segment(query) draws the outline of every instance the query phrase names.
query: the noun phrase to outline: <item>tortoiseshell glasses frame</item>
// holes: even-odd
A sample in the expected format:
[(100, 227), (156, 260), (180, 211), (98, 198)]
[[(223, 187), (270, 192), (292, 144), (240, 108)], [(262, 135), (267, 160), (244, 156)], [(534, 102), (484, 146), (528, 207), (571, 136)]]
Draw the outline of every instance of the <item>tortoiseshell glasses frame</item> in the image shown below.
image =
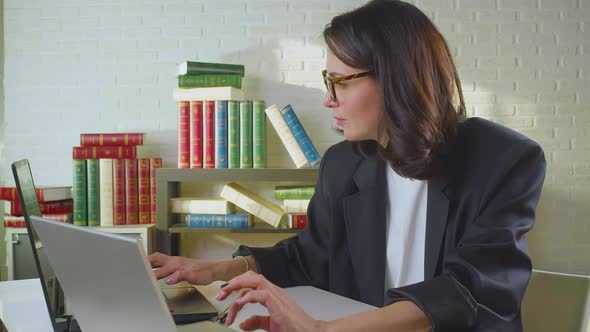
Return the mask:
[(341, 77), (333, 77), (329, 75), (325, 69), (322, 72), (323, 79), (328, 92), (332, 100), (336, 102), (337, 100), (335, 88), (335, 84), (345, 81), (367, 76), (373, 74), (375, 71), (368, 71)]

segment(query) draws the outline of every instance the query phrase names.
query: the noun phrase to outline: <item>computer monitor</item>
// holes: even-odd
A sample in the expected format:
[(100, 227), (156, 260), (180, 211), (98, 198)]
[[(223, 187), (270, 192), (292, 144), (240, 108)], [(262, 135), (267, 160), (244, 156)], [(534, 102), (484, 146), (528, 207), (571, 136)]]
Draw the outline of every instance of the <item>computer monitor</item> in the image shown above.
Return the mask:
[(36, 194), (36, 190), (28, 160), (24, 159), (13, 163), (12, 168), (18, 194), (21, 204), (36, 266), (43, 291), (46, 304), (55, 331), (64, 331), (70, 328), (69, 320), (57, 322), (65, 314), (65, 308), (63, 294), (57, 278), (53, 270), (50, 265), (42, 244), (30, 221), (30, 216), (42, 216), (39, 202)]

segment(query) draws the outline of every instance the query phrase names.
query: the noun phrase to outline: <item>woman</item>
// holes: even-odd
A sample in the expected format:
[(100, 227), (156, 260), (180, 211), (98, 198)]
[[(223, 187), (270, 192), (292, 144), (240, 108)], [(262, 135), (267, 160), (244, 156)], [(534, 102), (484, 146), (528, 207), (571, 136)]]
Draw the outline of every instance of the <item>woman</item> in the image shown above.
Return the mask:
[[(241, 290), (226, 319), (230, 325), (245, 302), (259, 302), (269, 309), (270, 317), (252, 317), (240, 325), (245, 330), (259, 328), (276, 331), (521, 331), (520, 306), (531, 272), (531, 264), (524, 235), (532, 227), (545, 173), (545, 162), (542, 150), (536, 143), (511, 130), (481, 119), (465, 119), (465, 108), (458, 75), (445, 40), (427, 17), (412, 5), (394, 0), (374, 0), (362, 7), (334, 18), (323, 33), (328, 47), (327, 70), (322, 73), (328, 90), (323, 104), (330, 109), (346, 140), (329, 148), (323, 158), (315, 193), (308, 210), (308, 227), (297, 235), (270, 248), (240, 247), (233, 260), (206, 262), (155, 254), (150, 257), (152, 265), (164, 267), (156, 273), (172, 284), (181, 280), (205, 284), (215, 280), (230, 280), (217, 299), (225, 299), (232, 291)], [(310, 285), (380, 307), (376, 310), (328, 322), (315, 321), (292, 301), (280, 287)]]

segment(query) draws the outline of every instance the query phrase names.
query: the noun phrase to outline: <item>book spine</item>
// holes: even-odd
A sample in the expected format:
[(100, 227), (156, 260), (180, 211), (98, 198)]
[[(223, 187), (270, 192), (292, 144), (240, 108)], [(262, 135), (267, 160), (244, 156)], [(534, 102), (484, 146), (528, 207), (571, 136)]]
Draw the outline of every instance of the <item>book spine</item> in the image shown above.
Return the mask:
[(203, 101), (191, 101), (190, 104), (190, 168), (203, 168)]
[(228, 103), (228, 168), (240, 168), (240, 144), (239, 127), (240, 123), (239, 116), (239, 102), (231, 99)]
[(220, 196), (244, 210), (252, 214), (276, 228), (279, 224), (284, 213), (281, 208), (243, 187), (235, 183), (231, 183), (224, 185), (221, 191)]
[(138, 224), (138, 178), (137, 159), (125, 159), (125, 199), (126, 203), (125, 208), (126, 220), (126, 224)]
[(162, 158), (150, 158), (150, 208), (151, 224), (155, 224), (157, 220), (156, 211), (156, 170), (162, 167)]
[(289, 214), (288, 217), (288, 227), (292, 229), (304, 229), (307, 224), (307, 215), (305, 214)]
[(144, 133), (106, 133), (102, 134), (98, 133), (81, 133), (80, 136), (80, 145), (83, 146), (134, 146), (143, 145)]
[[(71, 192), (69, 193), (59, 195), (61, 197), (54, 197), (58, 195), (47, 194), (50, 195), (49, 200), (46, 196), (46, 189), (47, 190), (54, 190), (54, 188), (35, 188), (36, 197), (39, 202), (46, 202), (63, 200), (67, 199), (71, 199)], [(18, 193), (15, 187), (0, 187), (0, 200), (11, 201), (19, 201)]]
[(285, 147), (296, 167), (299, 168), (306, 166), (308, 163), (307, 159), (304, 154), (302, 149), (296, 141), (294, 136), (280, 112), (280, 111), (276, 105), (272, 105), (266, 109), (265, 112), (271, 124), (274, 128), (281, 141)]
[(209, 100), (213, 101), (218, 100), (244, 100), (244, 94), (242, 90), (231, 87), (211, 87), (209, 88), (175, 88), (173, 92), (173, 96), (174, 100), (179, 101), (188, 101)]
[[(26, 227), (25, 220), (23, 216), (4, 215), (3, 219), (4, 227), (18, 227), (22, 228)], [(43, 218), (59, 222), (69, 223), (72, 219), (72, 213), (68, 213), (66, 214), (42, 214)]]
[(193, 75), (187, 74), (178, 76), (178, 87), (183, 88), (192, 88), (215, 87), (220, 87), (229, 86), (240, 89), (241, 87), (241, 76), (237, 74), (218, 74), (213, 73), (209, 74), (203, 74)]
[(148, 224), (151, 222), (151, 218), (150, 213), (151, 213), (150, 200), (150, 168), (149, 166), (150, 162), (149, 158), (142, 158), (138, 160), (138, 218), (140, 224)]
[(181, 199), (177, 198), (170, 200), (170, 211), (173, 213), (198, 214), (229, 214), (233, 212), (233, 206), (226, 201), (221, 199), (215, 199), (211, 200), (205, 199)]
[(73, 159), (73, 188), (74, 212), (73, 221), (75, 225), (86, 226), (88, 218), (87, 211), (87, 168), (86, 161), (81, 159)]
[(311, 167), (317, 167), (321, 160), (319, 154), (295, 113), (291, 105), (287, 105), (281, 110), (281, 114), (285, 120), (295, 139), (301, 148), (307, 160)]
[(187, 74), (191, 75), (208, 74), (234, 74), (239, 75), (243, 77), (245, 73), (245, 69), (244, 65), (235, 64), (215, 63), (195, 62), (191, 61), (187, 61), (179, 66), (181, 70), (179, 72), (180, 75)]
[(264, 111), (265, 109), (265, 102), (260, 100), (253, 102), (253, 126), (252, 130), (253, 136), (253, 168), (266, 168), (266, 116)]
[(129, 145), (127, 146), (75, 146), (73, 149), (73, 159), (93, 159), (108, 158), (112, 159), (133, 158), (137, 155), (137, 147), (133, 145)]
[(204, 145), (204, 168), (215, 168), (215, 101), (204, 101), (204, 126), (203, 124), (204, 131), (203, 135)]
[(86, 159), (87, 165), (87, 193), (88, 219), (87, 226), (99, 226), (101, 218), (100, 213), (100, 198), (99, 169), (99, 159)]
[(178, 155), (177, 168), (189, 168), (190, 164), (190, 102), (186, 101), (178, 101)]
[(0, 200), (11, 201), (15, 201), (19, 199), (17, 191), (15, 187), (4, 187), (0, 188)]
[(285, 213), (306, 213), (310, 200), (287, 199), (283, 201), (283, 209)]
[(113, 162), (113, 225), (122, 225), (126, 224), (126, 210), (125, 205), (126, 201), (125, 194), (126, 190), (125, 185), (125, 163), (123, 159), (114, 159)]
[(227, 101), (215, 101), (215, 168), (228, 168), (227, 150), (228, 150), (227, 144), (228, 118), (228, 105)]
[(113, 159), (99, 159), (99, 172), (100, 204), (100, 226), (113, 226)]
[(248, 228), (250, 225), (250, 214), (231, 214), (227, 215), (211, 214), (186, 214), (185, 217), (185, 224), (187, 227), (202, 228)]
[(279, 187), (275, 187), (275, 198), (280, 200), (289, 199), (311, 199), (314, 193), (315, 189), (313, 186), (299, 187), (281, 186), (277, 186)]
[(22, 205), (21, 207), (20, 201), (16, 200), (10, 202), (10, 214), (14, 216), (22, 216), (23, 214)]
[(231, 214), (226, 216), (226, 228), (250, 228), (251, 226), (251, 215), (249, 214)]
[(42, 214), (62, 214), (73, 213), (74, 209), (74, 202), (71, 198), (67, 200), (48, 202), (44, 202), (40, 203), (40, 209)]
[(240, 168), (252, 168), (253, 164), (252, 159), (252, 101), (241, 101), (240, 104)]

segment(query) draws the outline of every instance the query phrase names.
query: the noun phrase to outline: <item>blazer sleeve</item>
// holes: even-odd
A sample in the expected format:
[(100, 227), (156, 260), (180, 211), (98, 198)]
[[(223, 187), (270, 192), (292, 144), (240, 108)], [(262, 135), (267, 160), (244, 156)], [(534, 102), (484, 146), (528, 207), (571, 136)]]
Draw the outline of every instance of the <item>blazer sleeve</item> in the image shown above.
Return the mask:
[(446, 234), (447, 242), (442, 262), (442, 273), (433, 279), (387, 291), (386, 304), (404, 300), (412, 301), (423, 310), (430, 320), (433, 331), (521, 331), (520, 314), (520, 305), (530, 277), (532, 267), (524, 234), (533, 227), (536, 207), (539, 199), (545, 175), (546, 164), (542, 149), (531, 140), (521, 140), (503, 153), (497, 168), (488, 172), (486, 186), (475, 189), (483, 192), (475, 220), (469, 220), (463, 225), (447, 226)]
[(324, 191), (325, 176), (331, 148), (325, 152), (320, 165), (319, 174), (314, 193), (307, 210), (308, 222), (307, 226), (295, 236), (281, 241), (271, 247), (263, 248), (240, 246), (233, 256), (242, 255), (252, 255), (256, 263), (258, 272), (265, 276), (271, 282), (281, 287), (288, 287), (300, 285), (308, 285), (320, 288), (326, 289), (328, 284), (328, 249), (330, 210), (330, 201)]

